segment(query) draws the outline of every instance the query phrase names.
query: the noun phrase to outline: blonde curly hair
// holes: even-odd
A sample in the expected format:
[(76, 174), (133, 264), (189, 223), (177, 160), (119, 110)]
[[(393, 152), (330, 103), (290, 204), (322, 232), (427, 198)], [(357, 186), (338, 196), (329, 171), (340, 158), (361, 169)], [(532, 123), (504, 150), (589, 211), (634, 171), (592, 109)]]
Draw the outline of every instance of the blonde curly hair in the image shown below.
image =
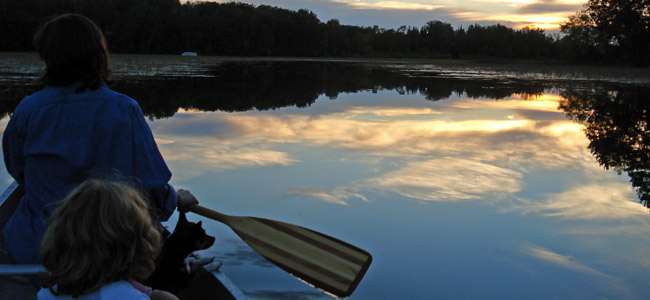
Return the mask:
[(50, 223), (42, 241), (41, 254), (42, 262), (48, 272), (41, 274), (42, 285), (56, 295), (64, 294), (75, 297), (96, 291), (102, 286), (115, 281), (132, 279), (141, 280), (146, 279), (155, 267), (155, 260), (160, 250), (161, 236), (149, 213), (147, 203), (136, 190), (125, 184), (96, 179), (91, 179), (84, 182), (67, 196), (52, 214)]

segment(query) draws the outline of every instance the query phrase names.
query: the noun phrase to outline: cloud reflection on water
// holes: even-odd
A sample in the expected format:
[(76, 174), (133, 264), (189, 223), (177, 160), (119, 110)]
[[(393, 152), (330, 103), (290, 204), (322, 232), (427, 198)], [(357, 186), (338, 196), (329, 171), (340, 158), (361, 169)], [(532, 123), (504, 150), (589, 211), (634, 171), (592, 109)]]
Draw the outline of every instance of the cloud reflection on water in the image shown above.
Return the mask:
[(292, 188), (286, 190), (286, 194), (291, 195), (312, 197), (323, 201), (329, 203), (344, 205), (348, 205), (347, 199), (357, 198), (367, 202), (369, 200), (357, 191), (359, 190), (355, 188), (344, 187), (340, 187), (328, 192), (328, 191), (318, 189), (310, 187), (304, 188)]
[(379, 177), (366, 180), (364, 184), (370, 188), (392, 192), (417, 200), (432, 201), (453, 201), (490, 198), (499, 199), (506, 195), (511, 195), (521, 190), (523, 184), (521, 180), (523, 176), (519, 172), (472, 160), (459, 158), (441, 158), (432, 160), (413, 162), (399, 170), (388, 172)]
[[(525, 245), (523, 251), (524, 253), (534, 258), (547, 263), (551, 265), (560, 267), (587, 275), (589, 281), (597, 292), (600, 297), (593, 297), (595, 298), (636, 299), (640, 296), (630, 289), (627, 282), (604, 272), (598, 270), (594, 267), (590, 266), (571, 255), (562, 254), (546, 248), (536, 245)], [(576, 274), (574, 277), (583, 277)], [(604, 296), (605, 295), (610, 295), (610, 297)]]
[(527, 248), (525, 252), (530, 255), (541, 260), (566, 268), (581, 272), (586, 273), (604, 276), (609, 276), (605, 274), (579, 262), (575, 261), (573, 257), (560, 254), (539, 246), (533, 245)]
[[(171, 164), (183, 162), (182, 174), (175, 172), (175, 178), (182, 180), (206, 173), (240, 168), (273, 166), (290, 166), (302, 163), (290, 145), (307, 147), (345, 149), (359, 153), (366, 157), (391, 158), (390, 167), (368, 166), (379, 161), (363, 162), (374, 172), (353, 182), (341, 183), (337, 188), (305, 187), (289, 187), (285, 194), (305, 196), (333, 204), (345, 205), (354, 199), (368, 200), (367, 191), (379, 191), (397, 194), (420, 201), (480, 201), (493, 203), (506, 198), (514, 198), (527, 187), (526, 175), (533, 170), (581, 170), (585, 173), (577, 180), (590, 181), (589, 176), (604, 176), (587, 148), (582, 126), (566, 119), (565, 115), (557, 110), (560, 99), (558, 94), (546, 93), (531, 100), (519, 95), (497, 101), (465, 99), (437, 102), (431, 107), (422, 107), (406, 103), (394, 108), (369, 104), (351, 106), (344, 110), (316, 113), (297, 110), (276, 113), (258, 112), (233, 113), (180, 111), (177, 117), (155, 122), (156, 137), (175, 143), (160, 145), (164, 155)], [(529, 204), (523, 212), (568, 218), (600, 218), (606, 210), (615, 211), (610, 217), (627, 215), (631, 210), (638, 213), (629, 199), (629, 188), (620, 191), (625, 185), (604, 186), (598, 183), (591, 187), (579, 187), (557, 193), (545, 202)], [(627, 201), (592, 201), (593, 205), (579, 205), (590, 202), (583, 195), (593, 194), (608, 195), (615, 193)]]
[(525, 213), (535, 213), (547, 216), (564, 218), (569, 219), (607, 219), (612, 220), (639, 217), (644, 219), (648, 217), (648, 210), (635, 201), (631, 201), (631, 196), (634, 192), (630, 185), (625, 183), (609, 182), (610, 183), (599, 182), (596, 183), (572, 187), (560, 193), (549, 194), (545, 202), (535, 202), (531, 201), (519, 209), (521, 211)]
[[(394, 157), (394, 168), (328, 192), (314, 187), (300, 187), (289, 189), (288, 194), (308, 195), (330, 203), (345, 204), (352, 198), (366, 199), (360, 194), (341, 191), (353, 189), (370, 189), (396, 193), (407, 197), (425, 201), (452, 201), (478, 199), (498, 199), (518, 193), (525, 185), (524, 174), (532, 169), (575, 168), (576, 161), (589, 165), (595, 164), (586, 146), (586, 142), (580, 126), (566, 119), (557, 109), (559, 99), (557, 95), (546, 94), (531, 101), (515, 97), (500, 101), (486, 101), (465, 99), (436, 103), (436, 108), (355, 106), (343, 111), (311, 115), (301, 110), (282, 113), (192, 113), (181, 111), (179, 117), (156, 122), (156, 136), (162, 140), (171, 140), (176, 143), (160, 146), (169, 162), (179, 161), (196, 166), (182, 168), (203, 172), (249, 167), (277, 165), (288, 166), (300, 163), (295, 154), (280, 145), (302, 144), (311, 147), (341, 148), (353, 150), (374, 157)], [(537, 120), (528, 118), (527, 110), (552, 112), (556, 117)], [(197, 135), (196, 124), (201, 124), (203, 134)], [(452, 120), (443, 112), (455, 110)], [(182, 134), (191, 131), (193, 136)]]
[[(227, 114), (219, 113), (192, 113), (181, 111), (178, 117), (153, 123), (152, 127), (155, 132), (156, 140), (160, 142), (159, 147), (168, 164), (173, 165), (180, 162), (184, 167), (173, 168), (175, 179), (186, 180), (199, 176), (205, 173), (249, 167), (256, 167), (274, 165), (289, 165), (295, 162), (287, 153), (270, 149), (265, 149), (264, 145), (252, 144), (244, 139), (231, 138), (235, 133), (216, 128), (220, 126), (232, 127), (236, 124), (228, 124)], [(200, 131), (195, 130), (202, 127)]]
[[(175, 180), (184, 180), (177, 170), (195, 173), (193, 178), (210, 173), (249, 168), (276, 167), (295, 170), (305, 178), (324, 171), (313, 163), (342, 164), (343, 168), (362, 169), (350, 177), (333, 175), (306, 180), (283, 179), (277, 192), (280, 198), (303, 201), (317, 201), (337, 207), (358, 207), (359, 203), (372, 203), (386, 197), (423, 203), (439, 202), (476, 203), (493, 206), (496, 212), (509, 214), (507, 218), (525, 215), (528, 220), (545, 219), (545, 226), (556, 235), (553, 239), (578, 241), (592, 247), (574, 252), (547, 240), (533, 236), (524, 238), (549, 248), (534, 245), (523, 250), (524, 257), (511, 263), (518, 266), (539, 268), (539, 261), (564, 268), (567, 274), (582, 273), (603, 287), (594, 289), (608, 295), (624, 295), (635, 299), (628, 278), (639, 274), (638, 264), (650, 265), (642, 251), (619, 253), (606, 243), (612, 239), (632, 239), (639, 244), (647, 243), (650, 224), (646, 212), (638, 203), (630, 186), (614, 172), (603, 170), (590, 151), (583, 126), (569, 119), (558, 108), (561, 98), (555, 90), (532, 98), (525, 95), (517, 95), (498, 100), (473, 99), (462, 97), (434, 102), (423, 102), (419, 95), (399, 95), (395, 92), (383, 91), (380, 96), (396, 98), (390, 105), (367, 100), (378, 95), (371, 92), (342, 95), (335, 101), (319, 100), (309, 109), (290, 108), (273, 111), (232, 113), (218, 112), (201, 113), (182, 111), (176, 117), (154, 122), (157, 138), (175, 141), (160, 147), (172, 166)], [(593, 254), (617, 260), (617, 265), (593, 259)], [(555, 228), (557, 222), (570, 225)], [(277, 200), (278, 195), (263, 195)], [(480, 235), (498, 234), (480, 231)], [(534, 276), (544, 276), (535, 269)], [(575, 259), (560, 253), (571, 253)]]

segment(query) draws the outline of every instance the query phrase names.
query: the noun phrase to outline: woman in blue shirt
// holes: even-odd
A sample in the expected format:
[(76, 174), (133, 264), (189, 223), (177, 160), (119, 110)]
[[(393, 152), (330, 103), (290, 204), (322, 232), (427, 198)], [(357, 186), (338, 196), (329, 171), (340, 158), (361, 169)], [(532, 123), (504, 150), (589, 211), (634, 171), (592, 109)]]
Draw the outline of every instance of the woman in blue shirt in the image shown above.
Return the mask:
[(98, 27), (88, 18), (73, 13), (56, 17), (44, 25), (34, 38), (34, 45), (40, 57), (46, 63), (46, 70), (41, 79), (46, 86), (43, 90), (24, 98), (16, 108), (4, 132), (3, 141), (4, 160), (9, 173), (25, 190), (25, 195), (4, 230), (4, 247), (15, 264), (39, 263), (39, 246), (46, 227), (46, 221), (60, 200), (75, 187), (88, 178), (115, 175), (133, 182), (142, 190), (157, 221), (166, 221), (177, 206), (183, 208), (198, 201), (187, 191), (177, 193), (169, 183), (171, 174), (158, 149), (151, 131), (137, 102), (127, 96), (111, 90), (104, 84), (111, 74), (105, 38)]

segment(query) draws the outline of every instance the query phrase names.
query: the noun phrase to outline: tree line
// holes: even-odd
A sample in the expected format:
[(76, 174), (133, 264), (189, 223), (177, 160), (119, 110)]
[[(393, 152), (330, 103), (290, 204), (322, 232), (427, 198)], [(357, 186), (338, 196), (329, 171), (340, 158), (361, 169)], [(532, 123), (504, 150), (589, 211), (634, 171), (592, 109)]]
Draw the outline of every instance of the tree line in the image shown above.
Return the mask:
[(432, 20), (420, 27), (404, 26), (394, 29), (345, 25), (334, 19), (324, 22), (318, 19), (315, 13), (305, 9), (295, 11), (264, 5), (254, 5), (232, 2), (223, 3), (203, 2), (182, 4), (177, 0), (2, 0), (0, 4), (0, 51), (30, 51), (32, 34), (49, 16), (69, 12), (81, 13), (93, 19), (104, 31), (112, 52), (122, 53), (175, 54), (191, 50), (204, 55), (339, 57), (376, 57), (469, 58), (484, 57), (508, 59), (561, 59), (574, 61), (624, 63), (638, 65), (650, 65), (648, 0), (634, 1), (602, 0), (589, 0), (584, 10), (571, 17), (562, 27), (563, 36), (551, 36), (541, 29), (534, 28), (512, 29), (500, 24), (485, 26), (476, 24), (465, 27), (454, 28), (448, 23)]
[[(508, 79), (479, 80), (453, 77), (433, 72), (420, 72), (401, 67), (390, 67), (381, 63), (341, 61), (257, 60), (237, 60), (222, 62), (205, 66), (200, 76), (150, 76), (128, 75), (108, 84), (111, 89), (129, 95), (138, 101), (145, 115), (152, 119), (171, 117), (181, 108), (205, 111), (222, 111), (233, 112), (254, 110), (271, 110), (293, 106), (302, 108), (312, 105), (321, 95), (333, 100), (343, 93), (355, 93), (366, 91), (394, 90), (401, 94), (419, 94), (429, 101), (436, 101), (447, 99), (453, 95), (465, 95), (471, 98), (504, 99), (514, 94), (527, 97), (536, 97), (557, 83), (541, 81)], [(23, 97), (42, 89), (41, 83), (26, 77), (17, 81), (0, 83), (0, 117), (10, 114)]]

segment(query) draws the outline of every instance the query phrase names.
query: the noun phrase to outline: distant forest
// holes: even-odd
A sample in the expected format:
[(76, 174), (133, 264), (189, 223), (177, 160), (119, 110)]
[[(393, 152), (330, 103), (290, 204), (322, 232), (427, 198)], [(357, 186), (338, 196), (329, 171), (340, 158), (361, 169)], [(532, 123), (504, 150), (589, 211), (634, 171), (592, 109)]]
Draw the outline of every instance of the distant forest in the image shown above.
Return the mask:
[(584, 10), (571, 17), (567, 23), (562, 25), (562, 35), (549, 36), (544, 30), (534, 28), (512, 29), (500, 24), (483, 26), (477, 24), (466, 27), (453, 28), (451, 24), (434, 20), (428, 22), (421, 27), (403, 26), (396, 29), (342, 25), (335, 19), (322, 22), (316, 14), (306, 9), (295, 11), (263, 5), (259, 6), (234, 2), (222, 3), (206, 2), (181, 4), (178, 0), (1, 0), (0, 5), (0, 51), (32, 51), (31, 40), (36, 29), (51, 16), (69, 12), (81, 13), (94, 20), (103, 30), (108, 40), (110, 51), (116, 53), (176, 54), (186, 51), (193, 51), (203, 55), (252, 56), (347, 57), (474, 58), (525, 59), (551, 59), (575, 62), (622, 63), (639, 66), (650, 65), (650, 15), (648, 11), (648, 1), (589, 0)]

